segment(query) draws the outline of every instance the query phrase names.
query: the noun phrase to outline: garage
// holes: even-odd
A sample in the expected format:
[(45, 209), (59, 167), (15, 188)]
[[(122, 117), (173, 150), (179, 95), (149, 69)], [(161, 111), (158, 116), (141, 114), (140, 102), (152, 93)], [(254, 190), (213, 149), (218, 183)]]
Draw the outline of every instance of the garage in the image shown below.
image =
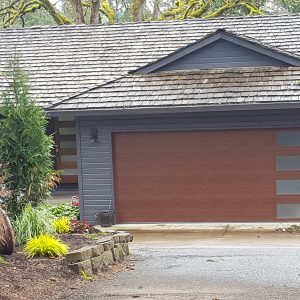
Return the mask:
[(146, 132), (135, 132), (113, 133), (113, 140), (114, 188), (116, 219), (116, 223), (139, 222), (240, 222), (277, 221), (276, 170), (276, 156), (280, 150), (276, 146), (274, 129), (245, 129), (243, 130), (233, 130)]

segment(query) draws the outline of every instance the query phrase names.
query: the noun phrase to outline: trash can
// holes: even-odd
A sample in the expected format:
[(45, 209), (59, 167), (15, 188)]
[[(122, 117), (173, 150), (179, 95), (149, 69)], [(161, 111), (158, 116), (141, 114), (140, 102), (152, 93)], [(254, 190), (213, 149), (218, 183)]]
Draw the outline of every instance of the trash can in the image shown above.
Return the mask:
[(108, 211), (101, 211), (96, 214), (96, 219), (101, 226), (104, 227), (111, 227), (113, 225), (114, 221), (114, 211), (110, 211), (112, 210)]

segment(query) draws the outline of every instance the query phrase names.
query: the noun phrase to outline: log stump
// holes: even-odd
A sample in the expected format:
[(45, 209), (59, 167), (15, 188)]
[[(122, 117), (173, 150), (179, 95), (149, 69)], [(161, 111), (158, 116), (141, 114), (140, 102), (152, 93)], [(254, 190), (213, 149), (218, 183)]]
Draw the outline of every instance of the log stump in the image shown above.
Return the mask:
[(10, 221), (7, 215), (4, 210), (0, 208), (0, 255), (10, 255), (13, 253), (15, 245), (14, 236), (14, 232)]

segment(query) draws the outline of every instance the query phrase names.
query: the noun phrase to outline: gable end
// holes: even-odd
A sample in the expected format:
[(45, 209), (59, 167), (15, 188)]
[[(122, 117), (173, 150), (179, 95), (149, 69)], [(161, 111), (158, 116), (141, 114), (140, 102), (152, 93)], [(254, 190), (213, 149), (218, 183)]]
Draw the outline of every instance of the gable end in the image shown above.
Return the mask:
[(229, 68), (268, 66), (274, 67), (295, 66), (300, 66), (300, 58), (257, 43), (249, 39), (243, 38), (223, 30), (218, 31), (197, 42), (180, 49), (166, 57), (139, 69), (133, 72), (137, 74), (144, 74), (163, 71), (190, 70), (202, 69)]

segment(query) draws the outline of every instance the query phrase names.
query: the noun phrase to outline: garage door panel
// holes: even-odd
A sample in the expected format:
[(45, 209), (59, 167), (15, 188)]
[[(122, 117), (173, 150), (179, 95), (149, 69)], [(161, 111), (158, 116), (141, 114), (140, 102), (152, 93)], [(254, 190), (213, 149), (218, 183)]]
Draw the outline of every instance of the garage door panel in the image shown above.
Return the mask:
[(214, 221), (218, 222), (235, 221), (271, 221), (276, 219), (275, 190), (275, 143), (273, 130), (228, 130), (224, 131), (157, 132), (141, 133), (116, 133), (113, 138), (114, 152), (114, 170), (117, 222), (188, 222)]

